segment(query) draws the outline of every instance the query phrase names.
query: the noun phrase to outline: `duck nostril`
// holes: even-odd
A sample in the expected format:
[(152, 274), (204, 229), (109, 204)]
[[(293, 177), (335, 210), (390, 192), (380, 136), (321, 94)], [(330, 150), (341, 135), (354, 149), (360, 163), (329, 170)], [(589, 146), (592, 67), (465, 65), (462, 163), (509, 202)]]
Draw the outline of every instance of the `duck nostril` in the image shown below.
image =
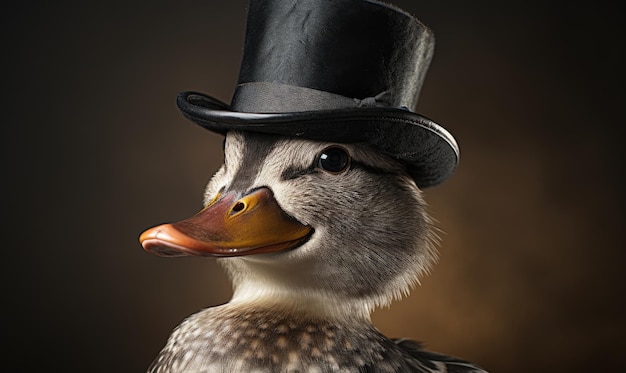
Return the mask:
[(241, 202), (237, 202), (233, 207), (232, 210), (234, 213), (239, 212), (245, 209), (246, 206), (245, 203)]

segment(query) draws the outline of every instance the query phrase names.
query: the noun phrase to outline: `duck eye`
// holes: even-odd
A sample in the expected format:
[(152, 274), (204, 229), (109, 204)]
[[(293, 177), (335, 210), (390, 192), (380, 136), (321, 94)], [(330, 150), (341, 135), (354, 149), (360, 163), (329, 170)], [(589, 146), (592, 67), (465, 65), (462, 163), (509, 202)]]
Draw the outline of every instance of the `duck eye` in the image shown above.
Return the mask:
[(339, 173), (345, 170), (349, 167), (350, 163), (350, 157), (345, 149), (337, 146), (332, 146), (325, 149), (320, 153), (318, 163), (318, 167), (322, 169), (331, 173)]

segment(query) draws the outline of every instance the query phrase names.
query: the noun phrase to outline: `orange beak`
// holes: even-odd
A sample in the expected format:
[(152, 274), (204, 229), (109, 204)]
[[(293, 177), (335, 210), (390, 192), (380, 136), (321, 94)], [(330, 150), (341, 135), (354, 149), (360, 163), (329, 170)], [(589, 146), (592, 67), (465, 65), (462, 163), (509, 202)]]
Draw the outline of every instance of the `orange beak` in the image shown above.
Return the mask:
[(277, 252), (293, 248), (306, 241), (312, 232), (312, 228), (302, 224), (288, 215), (281, 209), (268, 188), (261, 188), (237, 200), (235, 193), (228, 193), (222, 196), (218, 195), (215, 200), (194, 216), (178, 222), (160, 225), (149, 229), (142, 233), (139, 240), (146, 251), (161, 256), (182, 256), (189, 255), (226, 257)]

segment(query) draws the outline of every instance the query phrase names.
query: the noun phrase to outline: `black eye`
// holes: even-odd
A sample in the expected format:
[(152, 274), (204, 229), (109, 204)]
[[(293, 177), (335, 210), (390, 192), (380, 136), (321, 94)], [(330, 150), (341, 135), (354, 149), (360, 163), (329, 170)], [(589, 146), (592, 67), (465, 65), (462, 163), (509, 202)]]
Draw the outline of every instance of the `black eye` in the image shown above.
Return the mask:
[(321, 152), (319, 156), (318, 167), (322, 169), (331, 173), (340, 173), (348, 168), (350, 164), (350, 159), (349, 155), (346, 150), (340, 147), (336, 146), (332, 146), (325, 149)]

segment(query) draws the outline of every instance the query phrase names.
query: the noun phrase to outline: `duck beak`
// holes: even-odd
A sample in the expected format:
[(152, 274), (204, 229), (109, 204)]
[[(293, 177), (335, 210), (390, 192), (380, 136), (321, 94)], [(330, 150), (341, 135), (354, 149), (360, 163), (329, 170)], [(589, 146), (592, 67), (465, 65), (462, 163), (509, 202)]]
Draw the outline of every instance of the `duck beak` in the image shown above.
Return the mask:
[(189, 255), (227, 257), (277, 252), (293, 248), (307, 240), (313, 228), (302, 224), (287, 214), (281, 209), (268, 188), (261, 188), (241, 198), (237, 198), (235, 193), (220, 194), (209, 205), (192, 217), (178, 222), (156, 226), (142, 233), (139, 240), (145, 250), (156, 255), (169, 257)]

